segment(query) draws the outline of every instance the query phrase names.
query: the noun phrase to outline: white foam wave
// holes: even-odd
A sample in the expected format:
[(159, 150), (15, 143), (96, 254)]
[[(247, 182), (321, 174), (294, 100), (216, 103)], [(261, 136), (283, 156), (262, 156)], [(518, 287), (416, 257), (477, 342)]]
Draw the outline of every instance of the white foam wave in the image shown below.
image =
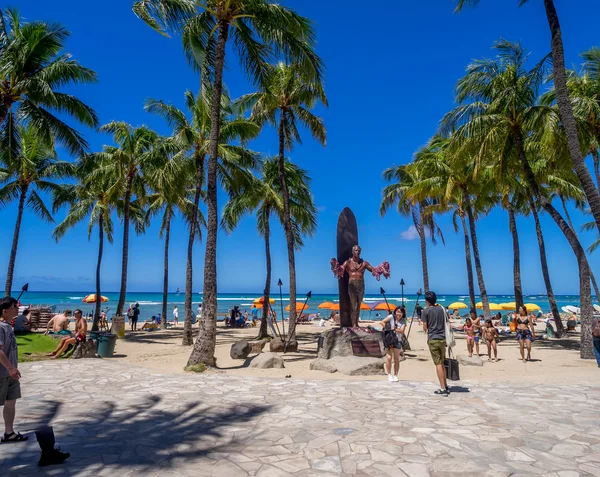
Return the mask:
[(82, 296), (76, 296), (74, 297), (67, 297), (68, 299), (73, 300), (79, 300), (85, 298)]

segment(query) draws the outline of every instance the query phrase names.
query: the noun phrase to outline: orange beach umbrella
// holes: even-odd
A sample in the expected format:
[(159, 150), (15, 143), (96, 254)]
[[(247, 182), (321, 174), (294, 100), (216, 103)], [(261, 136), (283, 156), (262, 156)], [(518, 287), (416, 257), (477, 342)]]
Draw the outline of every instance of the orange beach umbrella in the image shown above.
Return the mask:
[[(82, 302), (87, 303), (95, 303), (96, 301), (96, 295), (94, 294), (90, 294), (83, 299)], [(107, 302), (110, 300), (105, 296), (101, 296), (101, 302)]]
[(384, 302), (378, 304), (373, 308), (371, 309), (376, 310), (382, 310), (391, 312), (392, 308), (393, 308), (390, 304), (389, 306)]
[[(298, 302), (296, 302), (296, 311), (300, 311), (304, 308), (305, 310), (309, 308), (308, 305), (304, 305), (304, 303)], [(286, 311), (290, 311), (290, 305), (288, 304), (285, 308)]]
[(333, 304), (328, 308), (333, 311), (338, 311), (340, 310), (340, 306), (339, 303), (337, 304)]
[(369, 310), (370, 312), (371, 308), (370, 305), (367, 305), (369, 304), (363, 302), (362, 304), (361, 302), (360, 309), (363, 310)]
[(329, 302), (322, 302), (324, 303), (319, 304), (317, 308), (320, 309), (329, 309), (335, 303)]

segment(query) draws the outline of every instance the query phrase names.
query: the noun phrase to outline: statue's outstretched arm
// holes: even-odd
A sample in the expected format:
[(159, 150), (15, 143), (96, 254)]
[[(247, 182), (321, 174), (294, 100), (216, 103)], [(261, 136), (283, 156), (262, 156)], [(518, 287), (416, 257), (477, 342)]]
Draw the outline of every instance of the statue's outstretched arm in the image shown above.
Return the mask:
[(390, 267), (389, 262), (385, 261), (380, 265), (378, 266), (373, 268), (372, 273), (372, 274), (376, 279), (378, 281), (380, 280), (380, 276), (383, 275), (386, 279), (390, 277)]
[(334, 275), (337, 279), (341, 279), (343, 276), (345, 272), (345, 267), (338, 262), (336, 258), (332, 258), (330, 261), (331, 269)]

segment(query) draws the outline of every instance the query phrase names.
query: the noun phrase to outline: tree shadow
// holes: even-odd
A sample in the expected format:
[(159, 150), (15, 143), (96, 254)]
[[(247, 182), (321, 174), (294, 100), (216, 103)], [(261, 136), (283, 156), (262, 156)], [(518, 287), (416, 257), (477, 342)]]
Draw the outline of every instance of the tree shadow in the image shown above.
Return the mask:
[[(18, 473), (42, 475), (57, 475), (57, 468), (64, 469), (64, 474), (68, 475), (100, 470), (110, 464), (115, 476), (133, 470), (140, 475), (146, 475), (151, 472), (175, 470), (178, 466), (191, 459), (195, 461), (212, 453), (240, 453), (249, 441), (253, 439), (254, 427), (251, 422), (268, 410), (268, 406), (251, 404), (215, 407), (211, 407), (195, 402), (178, 404), (174, 402), (164, 403), (161, 397), (152, 395), (128, 408), (109, 401), (85, 411), (85, 416), (69, 420), (73, 425), (66, 430), (55, 429), (57, 443), (72, 455), (63, 465), (38, 469), (39, 449), (35, 441), (35, 436), (31, 435), (28, 443), (19, 447), (11, 447), (0, 460), (0, 475), (9, 475), (9, 469), (18, 466)], [(20, 422), (20, 427), (32, 430), (72, 416), (72, 411), (66, 416), (61, 414), (62, 402), (43, 401)]]

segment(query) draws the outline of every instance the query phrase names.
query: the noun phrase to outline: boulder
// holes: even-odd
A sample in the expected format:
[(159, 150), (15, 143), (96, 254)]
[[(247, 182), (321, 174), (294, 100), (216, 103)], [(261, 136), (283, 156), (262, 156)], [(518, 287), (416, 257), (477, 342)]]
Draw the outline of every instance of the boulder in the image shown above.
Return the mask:
[(371, 357), (379, 358), (384, 355), (383, 336), (381, 332), (366, 328), (333, 328), (322, 333), (319, 338), (319, 342), (317, 358), (330, 359), (337, 356), (345, 357), (346, 356), (351, 357), (356, 355), (353, 349), (352, 342), (369, 342), (373, 341), (377, 343), (374, 347), (374, 351)]
[[(271, 352), (284, 352), (284, 345), (283, 341), (279, 338), (274, 338), (276, 339), (271, 340), (269, 344), (269, 348)], [(298, 348), (298, 343), (296, 340), (292, 340), (287, 344), (286, 352), (297, 352)]]
[(330, 373), (339, 372), (346, 375), (353, 376), (385, 375), (384, 366), (384, 361), (380, 358), (375, 358), (351, 356), (352, 357), (335, 357), (331, 359), (327, 359), (319, 358), (311, 362), (310, 367), (311, 370), (320, 370)]
[(251, 347), (251, 349), (250, 353), (252, 354), (256, 354), (261, 353), (268, 341), (269, 340), (256, 340), (248, 341), (248, 343)]
[(236, 342), (231, 345), (230, 354), (231, 359), (246, 359), (252, 350), (252, 346), (245, 340), (241, 340)]
[(479, 356), (475, 355), (471, 357), (459, 355), (457, 358), (460, 364), (464, 366), (477, 366), (482, 367), (483, 365), (483, 361)]
[(265, 352), (258, 355), (250, 360), (249, 367), (252, 368), (267, 369), (274, 368), (285, 368), (284, 361), (278, 354), (270, 352)]
[(93, 339), (89, 339), (82, 343), (78, 343), (72, 355), (72, 359), (91, 358), (97, 358), (96, 349), (96, 343)]

